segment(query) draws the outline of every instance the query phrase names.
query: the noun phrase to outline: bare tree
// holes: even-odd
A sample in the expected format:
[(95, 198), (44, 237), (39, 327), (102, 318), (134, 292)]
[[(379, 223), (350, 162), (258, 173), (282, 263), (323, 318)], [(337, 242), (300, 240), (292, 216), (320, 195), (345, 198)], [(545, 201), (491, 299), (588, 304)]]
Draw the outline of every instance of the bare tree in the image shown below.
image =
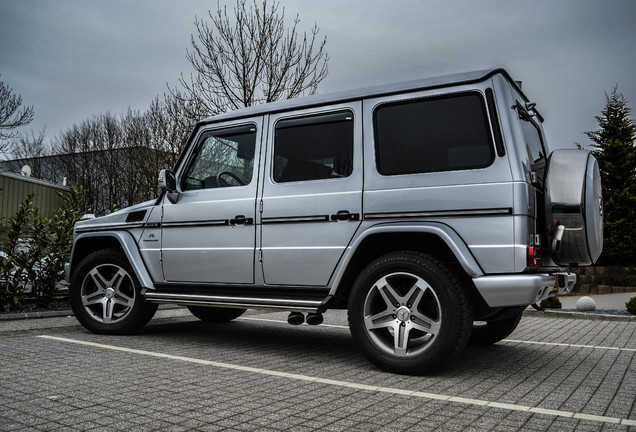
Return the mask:
[(11, 144), (11, 152), (16, 159), (38, 158), (47, 155), (48, 151), (45, 141), (45, 137), (46, 129), (41, 129), (37, 136), (33, 130), (29, 133), (17, 133), (15, 139)]
[(176, 97), (172, 93), (164, 94), (162, 101), (158, 96), (153, 100), (146, 114), (151, 132), (151, 148), (159, 152), (165, 156), (161, 168), (170, 168), (174, 166), (189, 137), (198, 118), (195, 113), (200, 111), (187, 101), (184, 95), (179, 91), (175, 89)]
[[(180, 81), (182, 88), (169, 88), (169, 92), (154, 99), (148, 110), (142, 112), (129, 109), (122, 115), (102, 114), (73, 125), (55, 138), (40, 177), (53, 181), (81, 185), (84, 202), (96, 213), (104, 213), (114, 204), (121, 207), (154, 198), (157, 194), (156, 176), (160, 169), (173, 167), (197, 121), (204, 117), (251, 105), (315, 93), (318, 85), (326, 76), (328, 57), (324, 50), (326, 38), (318, 38), (319, 29), (315, 24), (309, 33), (298, 34), (298, 15), (289, 28), (285, 24), (284, 10), (277, 1), (238, 0), (232, 12), (218, 6), (216, 13), (209, 12), (210, 23), (196, 18), (197, 37), (191, 37), (192, 49), (187, 55), (195, 70), (188, 81), (182, 74)], [(31, 137), (11, 133), (17, 140), (18, 157), (44, 154), (43, 132), (37, 136), (32, 133)], [(32, 119), (33, 113), (30, 106), (20, 114), (25, 121)], [(18, 96), (16, 102), (18, 107), (22, 104)]]
[(315, 93), (318, 85), (327, 75), (328, 56), (324, 50), (326, 39), (318, 40), (319, 28), (315, 23), (309, 34), (298, 35), (299, 16), (296, 16), (291, 27), (285, 25), (284, 10), (276, 0), (269, 6), (267, 0), (258, 5), (256, 1), (248, 5), (245, 0), (238, 0), (231, 15), (226, 8), (218, 6), (215, 14), (208, 12), (210, 23), (196, 17), (195, 22), (197, 36), (191, 35), (192, 50), (187, 50), (187, 57), (196, 71), (187, 78), (182, 75), (179, 81), (184, 89), (183, 94), (171, 89), (172, 96), (185, 102), (199, 111), (188, 113), (195, 119), (261, 103)]
[(97, 131), (99, 127), (99, 120), (97, 116), (83, 121), (79, 124), (74, 124), (58, 136), (53, 145), (53, 152), (58, 156), (52, 160), (57, 176), (67, 177), (67, 181), (72, 184), (82, 185), (82, 200), (92, 212), (99, 213), (108, 208), (109, 204), (103, 196), (106, 189), (101, 178), (100, 161), (98, 156)]
[(103, 214), (113, 206), (124, 207), (147, 200), (156, 198), (158, 192), (156, 178), (160, 169), (172, 166), (177, 156), (170, 147), (174, 133), (171, 123), (164, 121), (170, 118), (163, 106), (157, 99), (148, 111), (142, 112), (129, 108), (124, 114), (117, 116), (107, 113), (96, 116), (74, 125), (58, 135), (53, 148), (54, 155), (47, 158), (47, 169), (54, 181), (66, 178), (68, 184), (78, 184), (82, 186), (82, 199), (96, 213)]
[(32, 176), (41, 179), (46, 179), (47, 172), (42, 162), (42, 157), (47, 156), (49, 152), (45, 140), (45, 129), (42, 129), (37, 135), (32, 131), (29, 133), (18, 133), (15, 139), (11, 142), (9, 147), (14, 159), (22, 161), (20, 163), (28, 164), (32, 169)]
[(20, 108), (22, 104), (22, 100), (21, 95), (14, 95), (12, 89), (0, 80), (0, 151), (6, 151), (9, 144), (5, 141), (16, 137), (18, 132), (13, 129), (26, 125), (32, 121), (34, 116), (33, 106), (29, 106)]

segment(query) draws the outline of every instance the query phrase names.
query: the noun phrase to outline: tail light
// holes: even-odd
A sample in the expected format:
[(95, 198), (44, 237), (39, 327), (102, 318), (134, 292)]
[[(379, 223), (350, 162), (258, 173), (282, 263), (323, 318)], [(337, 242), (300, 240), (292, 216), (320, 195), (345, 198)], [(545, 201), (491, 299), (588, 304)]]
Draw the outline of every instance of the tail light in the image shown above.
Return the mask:
[(529, 246), (527, 250), (527, 267), (539, 267), (543, 265), (543, 256), (541, 248), (536, 246)]

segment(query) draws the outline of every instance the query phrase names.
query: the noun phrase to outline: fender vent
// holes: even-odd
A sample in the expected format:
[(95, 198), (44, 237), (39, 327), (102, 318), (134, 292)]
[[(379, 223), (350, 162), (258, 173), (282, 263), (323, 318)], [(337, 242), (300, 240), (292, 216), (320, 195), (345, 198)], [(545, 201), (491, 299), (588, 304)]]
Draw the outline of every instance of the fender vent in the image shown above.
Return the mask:
[(143, 211), (138, 211), (129, 213), (126, 219), (126, 222), (141, 222), (145, 219), (146, 211), (147, 210), (141, 210)]

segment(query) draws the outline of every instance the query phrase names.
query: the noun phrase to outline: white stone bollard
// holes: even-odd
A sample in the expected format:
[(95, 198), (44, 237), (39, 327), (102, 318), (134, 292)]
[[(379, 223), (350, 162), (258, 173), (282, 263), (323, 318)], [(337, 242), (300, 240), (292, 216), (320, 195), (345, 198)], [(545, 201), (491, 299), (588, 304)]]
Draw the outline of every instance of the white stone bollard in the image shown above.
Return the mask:
[(596, 309), (596, 303), (591, 297), (585, 296), (578, 299), (576, 305), (577, 311), (595, 311)]

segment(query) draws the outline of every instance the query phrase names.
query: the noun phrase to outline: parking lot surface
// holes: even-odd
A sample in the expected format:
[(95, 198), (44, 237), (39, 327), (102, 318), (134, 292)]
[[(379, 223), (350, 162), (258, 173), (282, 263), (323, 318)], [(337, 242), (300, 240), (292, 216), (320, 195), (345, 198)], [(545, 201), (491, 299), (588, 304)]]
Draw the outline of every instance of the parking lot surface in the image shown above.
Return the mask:
[(518, 329), (506, 340), (487, 348), (468, 348), (460, 359), (434, 375), (415, 377), (384, 373), (363, 359), (348, 331), (345, 312), (327, 312), (324, 325), (295, 327), (286, 324), (286, 314), (251, 311), (234, 322), (219, 325), (204, 324), (181, 308), (154, 320), (134, 336), (98, 336), (85, 331), (72, 317), (0, 323), (0, 431), (52, 430), (209, 431), (222, 430), (251, 431), (339, 431), (348, 430), (380, 431), (421, 430), (460, 431), (615, 431), (636, 430), (636, 322), (524, 316)]

